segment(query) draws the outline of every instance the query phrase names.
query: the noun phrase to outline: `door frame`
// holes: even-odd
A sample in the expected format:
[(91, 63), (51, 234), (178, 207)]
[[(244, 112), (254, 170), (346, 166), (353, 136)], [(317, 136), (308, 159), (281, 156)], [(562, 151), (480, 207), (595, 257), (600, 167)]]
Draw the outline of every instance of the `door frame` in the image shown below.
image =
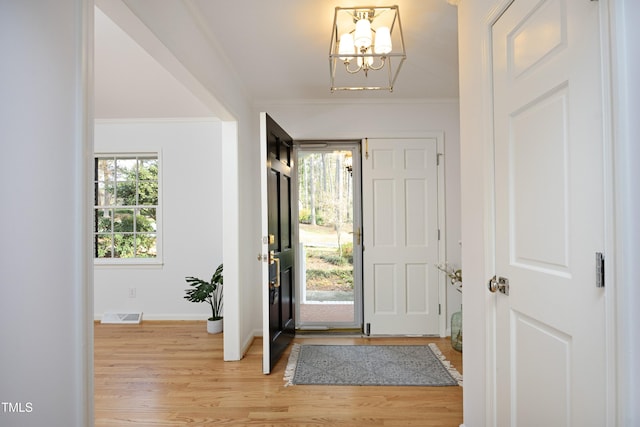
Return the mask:
[[(447, 261), (446, 195), (445, 189), (446, 185), (445, 177), (446, 173), (445, 167), (446, 163), (445, 140), (445, 135), (443, 131), (418, 132), (419, 133), (397, 131), (393, 132), (378, 132), (370, 138), (381, 139), (395, 138), (402, 139), (436, 139), (436, 149), (439, 160), (439, 166), (437, 170), (438, 188), (438, 227), (440, 231), (440, 239), (438, 245), (438, 263), (443, 263)], [(456, 292), (448, 286), (448, 280), (444, 273), (438, 275), (438, 288), (439, 302), (441, 309), (438, 328), (440, 337), (445, 337), (450, 335), (450, 330), (449, 319), (450, 315), (447, 303), (448, 300), (447, 295), (449, 291)], [(361, 138), (361, 160), (367, 153), (367, 147), (366, 143), (368, 138)], [(326, 140), (314, 140), (314, 142), (338, 141), (334, 139), (328, 139)], [(300, 140), (295, 142), (313, 142), (310, 140)], [(297, 208), (295, 208), (296, 216), (295, 221), (297, 221)], [(363, 229), (363, 234), (367, 231)], [(295, 238), (297, 241), (297, 234)]]
[[(485, 426), (497, 426), (497, 367), (495, 361), (495, 355), (497, 332), (496, 315), (498, 300), (487, 296), (486, 282), (494, 274), (495, 268), (495, 192), (494, 125), (492, 27), (515, 0), (497, 0), (484, 21), (482, 39), (484, 49), (482, 75), (483, 84), (481, 89), (483, 97), (482, 106), (485, 111), (484, 118), (486, 132), (483, 136), (485, 173), (483, 185), (485, 189), (484, 208), (484, 262), (485, 314), (485, 388), (487, 392), (485, 396)], [(613, 158), (613, 121), (611, 79), (611, 44), (610, 9), (609, 0), (599, 0), (603, 92), (602, 100), (603, 140), (603, 162), (605, 230), (604, 244), (606, 260), (605, 276), (606, 290), (605, 314), (606, 328), (606, 340), (605, 344), (607, 364), (607, 398), (606, 407), (607, 425), (615, 426), (618, 412), (617, 399), (618, 382), (617, 365), (618, 342), (616, 338), (616, 265), (614, 209), (615, 172)]]
[[(362, 231), (362, 197), (361, 162), (362, 142), (358, 139), (346, 139), (342, 140), (330, 139), (320, 140), (295, 140), (293, 149), (294, 167), (292, 172), (293, 190), (292, 204), (293, 208), (292, 220), (293, 224), (293, 243), (297, 248), (299, 244), (299, 209), (298, 156), (300, 151), (324, 151), (329, 152), (342, 149), (351, 149), (356, 146), (353, 150), (353, 177), (352, 182), (354, 195), (353, 200), (353, 209), (354, 219), (357, 214), (357, 222), (354, 221), (354, 227), (359, 227)], [(336, 323), (335, 327), (338, 329), (345, 328), (349, 329), (363, 326), (364, 309), (363, 304), (363, 289), (362, 266), (363, 254), (362, 243), (356, 253), (354, 244), (354, 318), (354, 325)], [(305, 272), (300, 267), (296, 271), (296, 289), (298, 297), (302, 295), (302, 276)], [(301, 298), (296, 299), (296, 329), (300, 328), (300, 308)], [(300, 252), (295, 250), (296, 264), (301, 267), (302, 263), (299, 258)], [(311, 329), (316, 325), (308, 325)], [(356, 289), (355, 284), (359, 285)]]
[(260, 278), (259, 295), (262, 324), (263, 344), (263, 373), (266, 374), (270, 373), (270, 354), (264, 350), (264, 343), (269, 340), (269, 318), (268, 314), (264, 309), (264, 301), (269, 297), (264, 295), (266, 294), (265, 285), (269, 280), (269, 264), (263, 260), (267, 259), (269, 251), (268, 224), (268, 186), (266, 174), (267, 155), (267, 140), (266, 136), (262, 130), (266, 128), (266, 113), (260, 111), (259, 116), (259, 145), (260, 161), (259, 165), (260, 203), (260, 251), (258, 255), (258, 260), (260, 263)]
[[(446, 209), (446, 184), (445, 179), (446, 173), (445, 169), (446, 157), (444, 143), (444, 132), (432, 133), (436, 139), (437, 173), (437, 185), (438, 217), (437, 219), (439, 232), (438, 253), (438, 263), (441, 264), (448, 262), (447, 257), (447, 244)], [(445, 337), (451, 335), (451, 331), (450, 318), (453, 313), (449, 313), (448, 306), (448, 292), (457, 292), (449, 286), (449, 278), (442, 271), (438, 276), (438, 285), (439, 305), (441, 309), (439, 320), (439, 331), (440, 337)]]

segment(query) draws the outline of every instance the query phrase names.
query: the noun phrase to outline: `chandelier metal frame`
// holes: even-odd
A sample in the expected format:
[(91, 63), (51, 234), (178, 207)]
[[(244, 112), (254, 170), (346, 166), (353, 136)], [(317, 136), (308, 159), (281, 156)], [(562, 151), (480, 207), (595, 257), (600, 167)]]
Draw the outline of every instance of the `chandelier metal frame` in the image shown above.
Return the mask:
[[(334, 16), (329, 57), (330, 65), (331, 91), (386, 90), (392, 92), (399, 72), (406, 58), (404, 39), (398, 6), (384, 6), (336, 7)], [(370, 36), (363, 42), (359, 36), (363, 34), (360, 27), (370, 32)], [(373, 41), (384, 40), (381, 47)], [(354, 46), (349, 45), (354, 42)]]

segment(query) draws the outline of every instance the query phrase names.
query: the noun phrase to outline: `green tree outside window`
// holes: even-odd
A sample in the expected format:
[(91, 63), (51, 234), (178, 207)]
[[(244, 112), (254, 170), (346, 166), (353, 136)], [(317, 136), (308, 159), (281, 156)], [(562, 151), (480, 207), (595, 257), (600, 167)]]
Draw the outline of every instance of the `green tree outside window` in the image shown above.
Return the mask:
[(94, 255), (96, 259), (125, 258), (157, 258), (157, 216), (159, 200), (158, 181), (158, 156), (100, 156), (95, 158)]

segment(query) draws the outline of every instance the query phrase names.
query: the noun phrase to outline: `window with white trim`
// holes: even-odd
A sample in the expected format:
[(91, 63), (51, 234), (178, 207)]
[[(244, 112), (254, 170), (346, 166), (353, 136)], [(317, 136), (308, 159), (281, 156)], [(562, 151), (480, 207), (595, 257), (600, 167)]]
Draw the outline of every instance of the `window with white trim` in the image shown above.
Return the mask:
[(159, 159), (157, 153), (148, 154), (96, 155), (94, 169), (94, 259), (99, 260), (108, 260), (113, 262), (126, 260), (145, 261), (153, 261), (159, 258)]

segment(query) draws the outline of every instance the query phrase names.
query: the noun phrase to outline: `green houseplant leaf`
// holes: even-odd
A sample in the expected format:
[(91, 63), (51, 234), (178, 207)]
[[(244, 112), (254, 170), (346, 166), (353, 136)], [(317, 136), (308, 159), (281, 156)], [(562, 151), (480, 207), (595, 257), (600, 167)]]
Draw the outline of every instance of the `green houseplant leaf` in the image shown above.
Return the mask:
[(221, 263), (216, 269), (209, 282), (203, 280), (198, 278), (189, 276), (185, 278), (186, 281), (191, 288), (185, 290), (187, 294), (183, 297), (191, 302), (206, 302), (211, 306), (212, 312), (212, 316), (208, 320), (217, 320), (222, 319), (223, 297), (223, 264)]

